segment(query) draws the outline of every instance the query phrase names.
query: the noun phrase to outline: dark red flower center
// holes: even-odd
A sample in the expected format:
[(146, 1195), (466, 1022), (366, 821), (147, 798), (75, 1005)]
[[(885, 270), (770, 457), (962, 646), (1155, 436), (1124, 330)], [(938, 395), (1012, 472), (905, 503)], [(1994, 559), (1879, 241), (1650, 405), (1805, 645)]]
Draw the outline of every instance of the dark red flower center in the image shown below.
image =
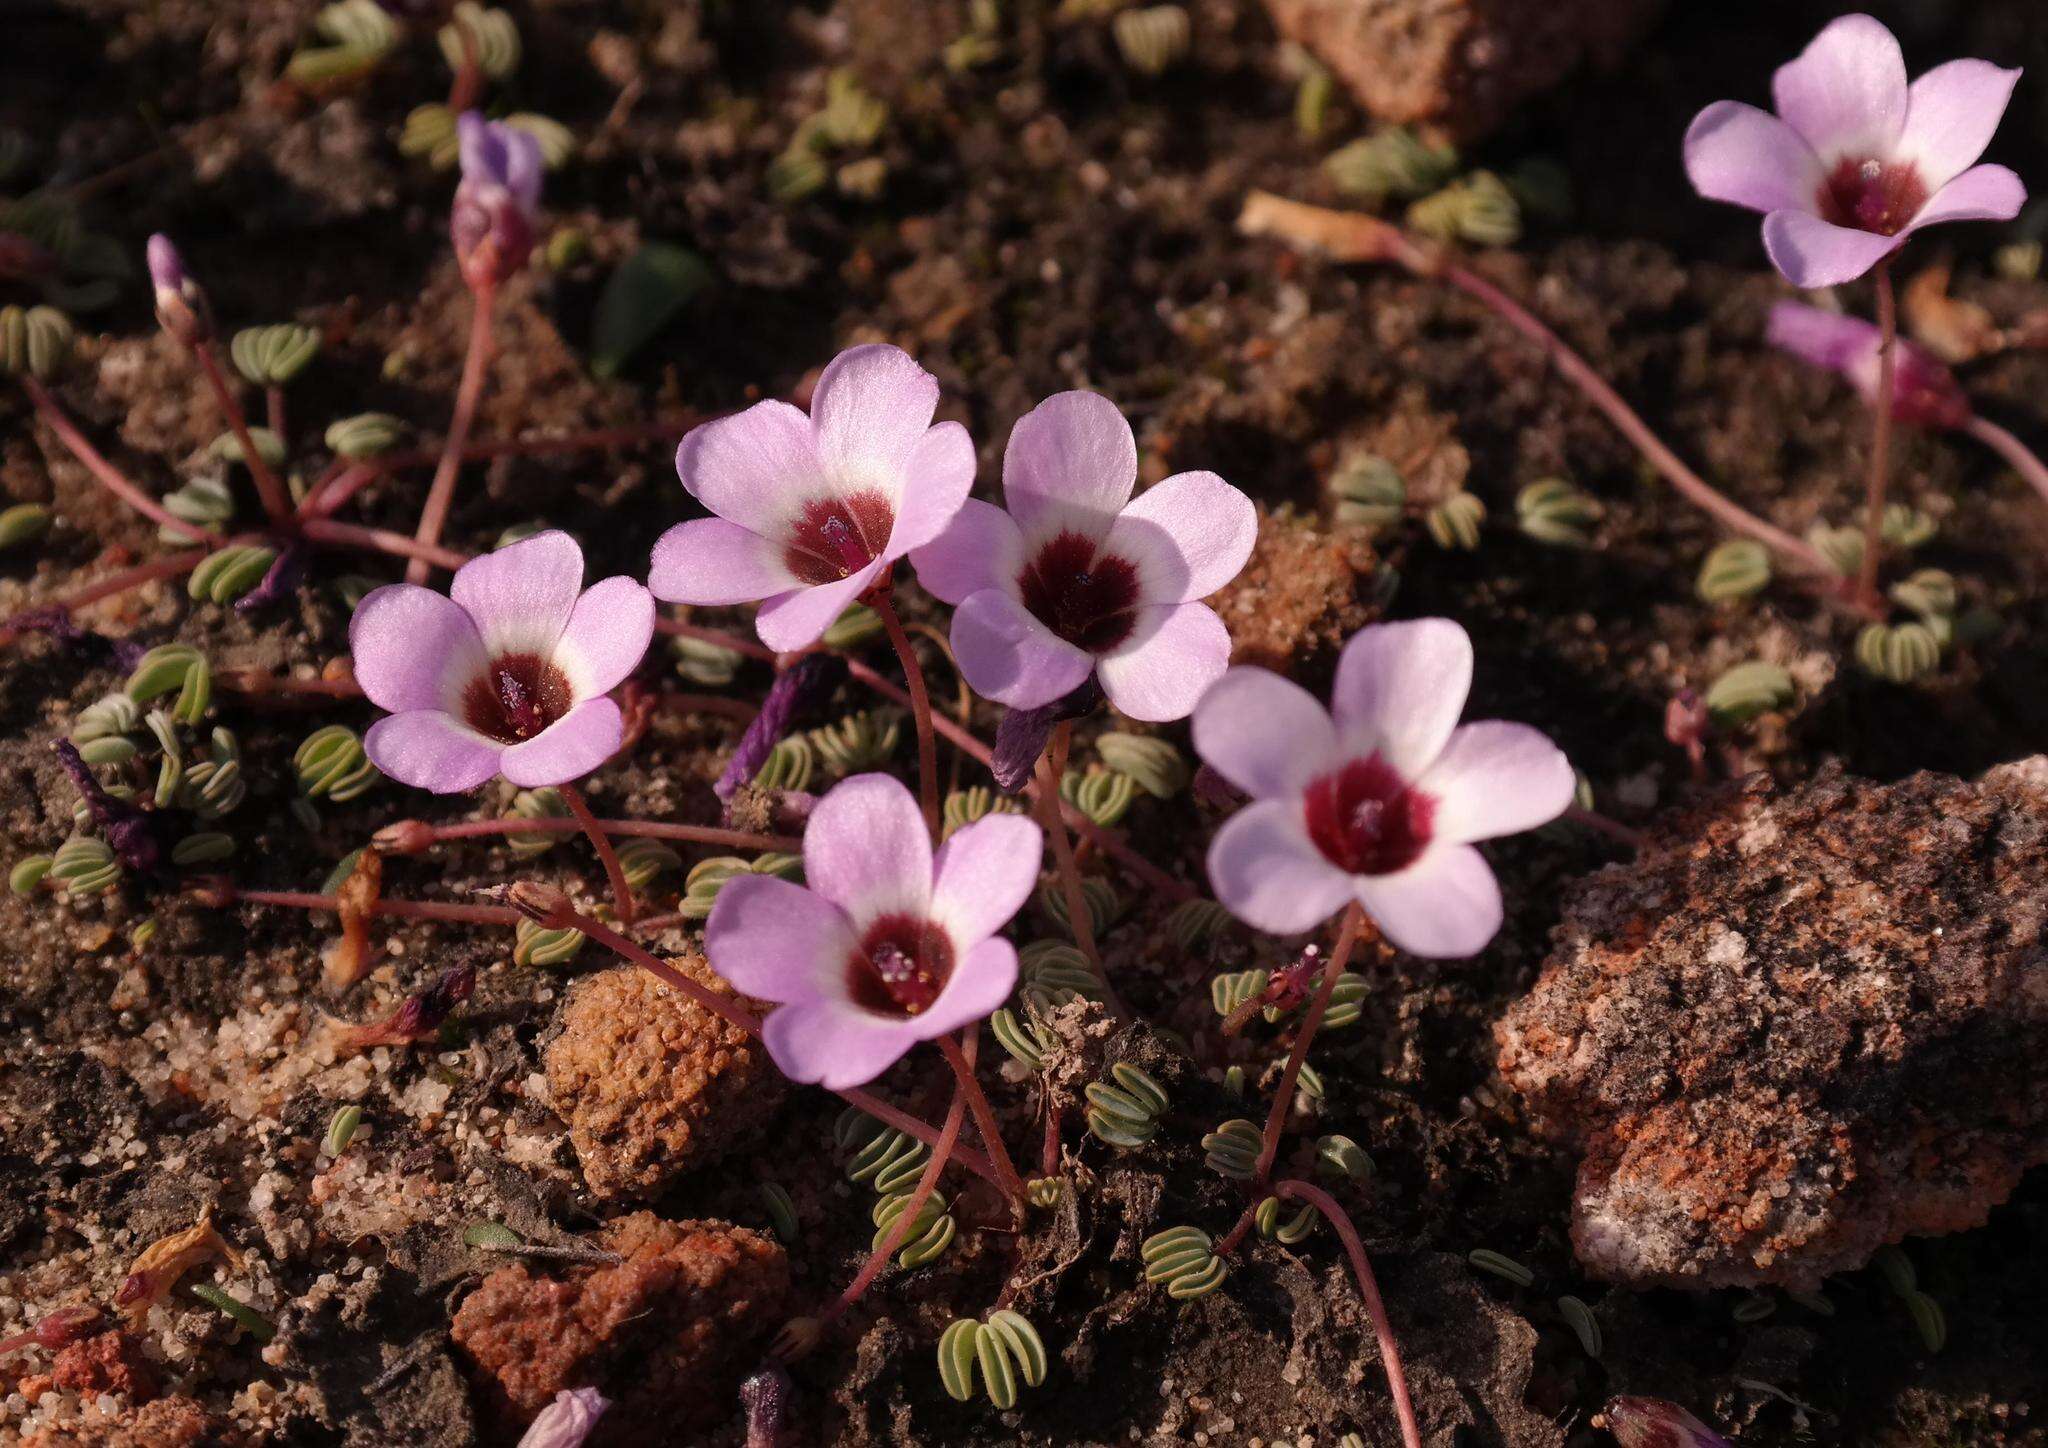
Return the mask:
[(840, 497), (809, 501), (791, 530), (783, 559), (792, 573), (805, 584), (816, 585), (837, 582), (863, 569), (881, 555), (891, 535), (895, 519), (890, 501), (878, 491), (865, 490)]
[(1435, 799), (1409, 786), (1376, 753), (1313, 781), (1306, 793), (1306, 823), (1311, 839), (1328, 859), (1348, 873), (1374, 875), (1394, 873), (1414, 863), (1431, 839)]
[(1823, 182), (1817, 198), (1820, 217), (1836, 225), (1889, 236), (1898, 234), (1926, 204), (1930, 194), (1916, 167), (1908, 162), (1882, 162), (1874, 159), (1847, 157), (1839, 161)]
[(1026, 609), (1058, 637), (1093, 654), (1105, 653), (1124, 641), (1132, 632), (1138, 593), (1137, 567), (1117, 555), (1099, 552), (1094, 540), (1073, 531), (1062, 531), (1040, 547), (1019, 578), (1021, 600)]
[(849, 994), (854, 1002), (873, 1013), (907, 1019), (923, 1013), (940, 994), (951, 975), (955, 956), (950, 939), (942, 928), (926, 919), (898, 913), (880, 917), (869, 928), (847, 964)]
[(462, 692), (463, 719), (475, 730), (497, 741), (510, 744), (533, 738), (565, 715), (574, 702), (567, 678), (556, 666), (534, 653), (498, 655)]

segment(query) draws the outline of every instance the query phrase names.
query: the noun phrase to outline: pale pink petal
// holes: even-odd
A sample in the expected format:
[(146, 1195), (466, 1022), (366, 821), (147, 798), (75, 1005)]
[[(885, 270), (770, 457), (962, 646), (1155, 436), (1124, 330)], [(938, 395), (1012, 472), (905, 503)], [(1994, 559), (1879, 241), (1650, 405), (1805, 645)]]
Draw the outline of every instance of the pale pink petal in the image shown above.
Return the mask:
[(565, 715), (531, 739), (505, 749), (500, 766), (506, 780), (522, 788), (548, 787), (576, 781), (601, 766), (619, 749), (623, 739), (623, 722), (619, 706), (609, 697), (601, 696), (579, 702)]
[(1904, 235), (1892, 236), (1834, 225), (1806, 212), (1787, 209), (1769, 213), (1762, 224), (1765, 249), (1773, 264), (1794, 286), (1811, 290), (1845, 283), (1859, 277), (1904, 242)]
[(763, 1040), (779, 1070), (794, 1082), (819, 1085), (832, 1090), (845, 1090), (871, 1082), (917, 1043), (916, 1021), (886, 1018), (851, 1005), (807, 1002), (778, 1008), (764, 1021)]
[(1357, 897), (1390, 942), (1407, 953), (1428, 958), (1465, 958), (1479, 953), (1497, 933), (1504, 915), (1498, 882), (1484, 858), (1469, 843), (1432, 847), (1414, 864), (1399, 874), (1357, 877)]
[(1897, 147), (1897, 159), (1916, 163), (1923, 183), (1935, 190), (1968, 169), (1982, 155), (2002, 118), (2021, 73), (2020, 69), (2005, 69), (1979, 59), (1959, 59), (1935, 67), (1912, 82), (1906, 122)]
[(1766, 337), (1772, 345), (1816, 366), (1845, 374), (1865, 357), (1874, 354), (1881, 342), (1878, 327), (1859, 318), (1834, 313), (1785, 299), (1776, 303), (1769, 314)]
[(1021, 815), (990, 815), (955, 832), (935, 854), (930, 917), (946, 928), (957, 950), (967, 948), (1001, 930), (1030, 897), (1037, 884), (1044, 843), (1043, 831), (1037, 823)]
[(858, 942), (844, 912), (813, 891), (773, 876), (743, 875), (729, 880), (719, 891), (705, 926), (705, 952), (714, 970), (740, 993), (765, 1001), (848, 1000), (846, 975)]
[(1271, 799), (1254, 802), (1232, 816), (1218, 832), (1207, 855), (1208, 874), (1217, 899), (1234, 915), (1255, 928), (1272, 934), (1291, 934), (1308, 929), (1323, 921), (1354, 898), (1352, 878), (1319, 852), (1306, 834), (1300, 800)]
[(810, 417), (784, 401), (762, 401), (735, 415), (698, 425), (683, 438), (676, 455), (677, 473), (686, 490), (718, 516), (766, 537), (781, 536), (806, 499), (833, 494), (819, 457)]
[(1016, 423), (1006, 448), (1003, 466), (1004, 501), (1028, 542), (1035, 544), (1068, 529), (1099, 541), (1130, 498), (1136, 479), (1137, 455), (1134, 435), (1119, 409), (1107, 399), (1086, 391), (1068, 391), (1048, 397)]
[(717, 606), (757, 601), (791, 590), (800, 584), (785, 562), (783, 546), (719, 517), (679, 523), (664, 532), (653, 548), (648, 584), (655, 597), (668, 602)]
[(1203, 598), (1226, 586), (1243, 568), (1257, 540), (1257, 510), (1245, 494), (1212, 472), (1190, 472), (1169, 477), (1136, 497), (1111, 526), (1105, 544), (1107, 551), (1137, 564), (1139, 572), (1139, 603), (1175, 604)]
[(554, 649), (553, 660), (569, 680), (573, 699), (584, 700), (609, 691), (628, 677), (643, 658), (652, 637), (655, 612), (654, 600), (646, 588), (630, 577), (616, 576), (599, 581), (580, 596)]
[(2014, 172), (2004, 166), (1988, 164), (1973, 167), (1952, 179), (1937, 192), (1913, 219), (1905, 231), (1910, 233), (1931, 225), (1959, 221), (2006, 221), (2016, 216), (2027, 200), (2025, 186)]
[(1824, 175), (1820, 162), (1803, 138), (1781, 119), (1755, 107), (1739, 102), (1720, 100), (1702, 110), (1686, 132), (1683, 149), (1685, 168), (1695, 190), (1705, 197), (1765, 212), (1789, 207), (1810, 210), (1815, 207)]
[(1452, 619), (1429, 618), (1412, 621), (1368, 626), (1352, 638), (1341, 654), (1333, 689), (1332, 710), (1346, 755), (1361, 756), (1375, 752), (1403, 779), (1412, 783), (1436, 759), (1456, 726), (1470, 688), (1474, 654), (1468, 633)]
[(1066, 695), (1088, 678), (1095, 666), (1095, 657), (1054, 635), (1007, 592), (992, 587), (968, 596), (956, 609), (949, 635), (962, 673), (972, 690), (984, 697), (1016, 708), (1035, 708)]
[(1908, 104), (1907, 73), (1898, 41), (1887, 28), (1868, 15), (1851, 14), (1830, 22), (1798, 57), (1777, 69), (1773, 83), (1775, 110), (1807, 141), (1826, 166), (1845, 156), (1889, 158), (1904, 128)]
[(1014, 988), (1018, 973), (1018, 958), (1014, 945), (1000, 937), (981, 940), (961, 957), (942, 992), (926, 1010), (906, 1023), (919, 1039), (928, 1040), (984, 1018), (1003, 1005)]
[(887, 549), (888, 557), (898, 557), (941, 536), (959, 512), (973, 486), (977, 460), (972, 440), (963, 425), (950, 422), (931, 427), (913, 447), (904, 468), (897, 515)]
[(872, 773), (851, 777), (830, 790), (813, 808), (804, 832), (805, 877), (810, 888), (847, 913), (857, 933), (881, 916), (898, 912), (925, 919), (933, 884), (933, 850), (917, 800), (903, 784), (888, 775)]
[(486, 662), (482, 641), (467, 611), (444, 595), (416, 585), (402, 584), (379, 587), (363, 597), (349, 623), (354, 676), (371, 702), (388, 711), (454, 708), (465, 685), (482, 671)]
[(757, 612), (756, 630), (763, 643), (780, 652), (798, 651), (812, 646), (852, 602), (871, 585), (887, 565), (877, 559), (859, 571), (840, 581), (792, 590), (765, 601)]
[(585, 1387), (574, 1389), (562, 1389), (531, 1423), (516, 1448), (581, 1448), (611, 1404), (596, 1388)]
[(550, 529), (471, 560), (456, 571), (449, 595), (471, 615), (490, 655), (529, 653), (548, 658), (582, 591), (584, 566), (581, 548), (568, 533)]
[(472, 789), (498, 774), (503, 748), (436, 709), (422, 709), (393, 714), (372, 724), (364, 738), (364, 748), (371, 762), (383, 773), (399, 782), (438, 793), (456, 793)]
[(1192, 716), (1192, 739), (1198, 756), (1231, 783), (1255, 798), (1294, 798), (1310, 782), (1339, 763), (1336, 730), (1324, 706), (1301, 686), (1265, 669), (1243, 665), (1229, 670), (1201, 698)]
[(870, 344), (844, 349), (826, 365), (813, 390), (810, 413), (818, 456), (835, 493), (870, 486), (893, 500), (899, 498), (906, 466), (931, 423), (940, 392), (937, 380), (901, 349), (887, 344)]
[(1184, 718), (1193, 711), (1205, 691), (1223, 675), (1229, 664), (1231, 645), (1229, 632), (1218, 616), (1205, 605), (1193, 602), (1140, 608), (1131, 637), (1097, 661), (1098, 678), (1110, 703), (1128, 718), (1150, 723)]
[(986, 502), (968, 498), (951, 523), (937, 538), (912, 552), (910, 557), (921, 587), (943, 602), (957, 605), (972, 594), (988, 588), (1014, 590), (1023, 565), (1023, 542), (1016, 524), (1004, 510)]
[(1432, 823), (1433, 839), (1461, 843), (1513, 834), (1538, 827), (1560, 816), (1573, 800), (1576, 776), (1564, 754), (1537, 729), (1517, 723), (1483, 720), (1457, 728), (1436, 761), (1415, 785), (1436, 800)]

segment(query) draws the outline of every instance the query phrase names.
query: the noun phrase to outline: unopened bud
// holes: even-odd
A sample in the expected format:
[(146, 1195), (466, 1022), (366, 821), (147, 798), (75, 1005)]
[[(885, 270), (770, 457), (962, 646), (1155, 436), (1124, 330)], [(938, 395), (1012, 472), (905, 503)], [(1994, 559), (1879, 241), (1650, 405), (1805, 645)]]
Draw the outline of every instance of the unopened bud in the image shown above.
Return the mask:
[(567, 897), (556, 887), (539, 882), (522, 880), (512, 884), (506, 891), (507, 903), (538, 924), (551, 925), (555, 923), (559, 914), (567, 909)]
[(501, 122), (487, 122), (471, 110), (457, 118), (461, 172), (451, 211), (450, 236), (464, 279), (475, 292), (493, 289), (524, 266), (534, 244), (543, 162), (538, 141), (529, 133)]
[(182, 257), (174, 243), (161, 232), (149, 237), (146, 249), (147, 264), (153, 286), (157, 318), (165, 331), (187, 347), (195, 347), (211, 339), (215, 334), (210, 310), (205, 293), (187, 271)]
[(549, 1405), (535, 1418), (519, 1441), (518, 1448), (580, 1448), (611, 1404), (596, 1388), (585, 1388), (561, 1390)]
[(787, 1321), (776, 1333), (769, 1346), (769, 1356), (778, 1362), (790, 1363), (800, 1360), (814, 1349), (822, 1334), (822, 1323), (814, 1316), (798, 1316)]
[(380, 829), (373, 835), (373, 843), (379, 852), (388, 855), (411, 855), (420, 853), (431, 847), (435, 840), (435, 832), (432, 826), (421, 820), (409, 819), (396, 822)]
[(1609, 1430), (1622, 1448), (1732, 1448), (1727, 1439), (1712, 1430), (1683, 1408), (1666, 1400), (1637, 1396), (1623, 1396), (1610, 1400), (1603, 1411)]

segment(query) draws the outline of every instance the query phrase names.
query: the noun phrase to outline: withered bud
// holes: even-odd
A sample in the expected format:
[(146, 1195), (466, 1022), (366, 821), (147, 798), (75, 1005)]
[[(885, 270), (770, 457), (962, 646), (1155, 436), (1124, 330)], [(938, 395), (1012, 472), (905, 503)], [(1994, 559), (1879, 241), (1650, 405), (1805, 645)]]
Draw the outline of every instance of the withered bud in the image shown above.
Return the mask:
[(1708, 1427), (1682, 1407), (1665, 1400), (1639, 1396), (1621, 1396), (1609, 1401), (1603, 1411), (1609, 1430), (1622, 1448), (1732, 1448), (1728, 1440)]
[(373, 834), (373, 844), (380, 853), (388, 855), (411, 855), (420, 853), (431, 847), (435, 839), (435, 832), (432, 826), (422, 820), (406, 819), (383, 827)]
[(569, 910), (567, 896), (556, 887), (535, 881), (517, 881), (506, 890), (506, 902), (537, 923), (553, 927), (559, 924), (559, 917)]

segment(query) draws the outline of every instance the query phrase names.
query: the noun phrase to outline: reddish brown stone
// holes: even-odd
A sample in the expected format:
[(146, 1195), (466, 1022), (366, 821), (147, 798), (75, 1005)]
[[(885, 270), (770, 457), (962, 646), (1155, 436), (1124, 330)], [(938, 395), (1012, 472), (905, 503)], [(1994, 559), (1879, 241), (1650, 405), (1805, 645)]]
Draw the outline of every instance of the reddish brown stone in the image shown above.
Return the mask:
[[(587, 977), (573, 986), (563, 1012), (563, 1030), (546, 1051), (545, 1066), (551, 1097), (567, 1123), (591, 1191), (606, 1198), (652, 1195), (684, 1172), (716, 1159), (733, 1145), (751, 1143), (782, 1103), (787, 1087), (758, 1042), (710, 1011), (680, 996), (644, 970), (628, 965)], [(734, 997), (693, 948), (672, 963), (708, 989)]]
[(1470, 140), (1495, 129), (1520, 102), (1552, 85), (1584, 61), (1609, 65), (1657, 14), (1656, 0), (1343, 0), (1265, 0), (1280, 30), (1316, 54), (1346, 84), (1364, 108), (1382, 120), (1418, 125), (1455, 140)]
[(192, 1398), (173, 1396), (154, 1400), (138, 1410), (90, 1428), (49, 1429), (24, 1440), (24, 1448), (239, 1448), (247, 1442), (246, 1436), (219, 1422)]
[(1883, 1243), (1976, 1226), (2048, 1152), (2048, 1079), (2039, 1071), (2048, 1029), (2048, 755), (1991, 770), (1976, 784), (1929, 773), (1881, 786), (1832, 771), (1780, 795), (1760, 778), (1733, 786), (1664, 826), (1633, 862), (1599, 871), (1571, 893), (1542, 979), (1496, 1029), (1502, 1074), (1527, 1102), (1537, 1131), (1583, 1150), (1571, 1225), (1580, 1260), (1599, 1276), (1631, 1284), (1816, 1286), (1825, 1275), (1861, 1267)]
[(614, 1401), (587, 1448), (676, 1443), (738, 1412), (737, 1383), (757, 1361), (763, 1339), (780, 1323), (789, 1291), (788, 1263), (781, 1247), (763, 1235), (716, 1221), (668, 1222), (644, 1212), (613, 1221), (600, 1231), (597, 1244), (626, 1258), (620, 1264), (545, 1272), (521, 1263), (494, 1271), (464, 1300), (453, 1323), (453, 1339), (473, 1363), (488, 1414), (507, 1425), (525, 1424), (562, 1389), (594, 1385)]
[(118, 1393), (137, 1403), (148, 1402), (158, 1391), (158, 1373), (144, 1354), (141, 1341), (123, 1330), (110, 1330), (68, 1345), (57, 1354), (52, 1367), (52, 1384), (57, 1389), (85, 1394)]

